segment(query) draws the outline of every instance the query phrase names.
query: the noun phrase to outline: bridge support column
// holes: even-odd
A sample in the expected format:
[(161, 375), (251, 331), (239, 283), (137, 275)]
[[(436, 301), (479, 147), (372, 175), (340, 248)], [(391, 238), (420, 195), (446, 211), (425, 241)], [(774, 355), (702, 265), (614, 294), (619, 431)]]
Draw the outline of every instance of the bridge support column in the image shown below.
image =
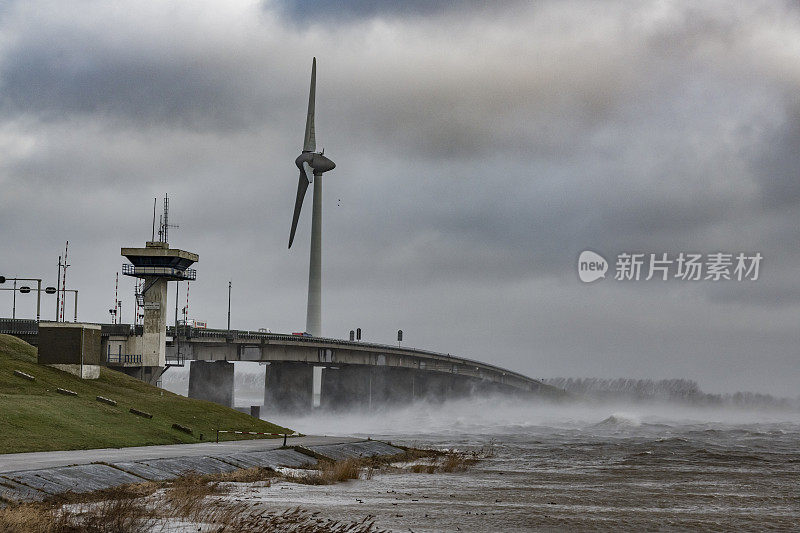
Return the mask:
[(380, 409), (390, 403), (390, 399), (389, 388), (392, 381), (390, 368), (383, 366), (376, 366), (371, 368), (370, 395), (370, 399), (369, 406), (370, 410), (375, 410)]
[(272, 362), (266, 367), (264, 406), (265, 410), (278, 411), (300, 414), (310, 411), (312, 406), (313, 382), (313, 366), (305, 363), (287, 362)]
[(442, 402), (452, 397), (453, 380), (450, 374), (432, 371), (430, 372), (419, 372), (416, 376), (416, 384), (419, 390), (418, 395), (426, 400), (436, 402)]
[(417, 378), (418, 371), (410, 368), (386, 367), (385, 386), (385, 402), (388, 404), (409, 404), (420, 397), (419, 384)]
[(473, 378), (456, 374), (451, 374), (451, 398), (456, 399), (465, 398), (474, 395), (475, 391), (475, 383)]
[(480, 380), (476, 386), (476, 393), (479, 395), (489, 396), (500, 395), (512, 395), (515, 393), (514, 389), (502, 383), (485, 380)]
[(192, 361), (190, 365), (189, 386), (188, 394), (190, 398), (206, 400), (230, 407), (234, 404), (234, 364), (226, 361)]
[(373, 368), (366, 365), (340, 365), (336, 367), (324, 367), (322, 373), (320, 407), (331, 410), (371, 409), (373, 401)]
[(367, 365), (343, 365), (323, 368), (322, 377), (320, 407), (333, 411), (358, 409), (365, 410), (379, 409), (387, 405), (401, 405), (408, 404), (418, 399), (440, 402), (452, 397), (457, 389), (454, 376), (446, 373), (394, 367), (371, 367)]

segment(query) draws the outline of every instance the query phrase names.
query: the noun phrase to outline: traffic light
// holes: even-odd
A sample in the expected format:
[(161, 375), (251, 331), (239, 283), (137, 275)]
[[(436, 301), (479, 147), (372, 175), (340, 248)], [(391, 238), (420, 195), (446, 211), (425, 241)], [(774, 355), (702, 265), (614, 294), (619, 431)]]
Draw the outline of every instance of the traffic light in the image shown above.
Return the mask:
[(23, 286), (19, 288), (19, 292), (25, 294), (29, 293), (31, 292), (31, 288), (27, 286)]
[(5, 283), (6, 279), (4, 276), (0, 276), (0, 284), (1, 284)]
[(350, 330), (349, 335), (349, 339), (351, 342), (354, 341), (355, 334), (354, 330)]
[(361, 328), (357, 328), (356, 333), (356, 340), (361, 340)]
[(403, 340), (403, 332), (402, 330), (398, 330), (397, 335), (397, 341), (400, 342)]
[(45, 289), (45, 293), (48, 294), (55, 294), (56, 292), (56, 288), (54, 287), (46, 287)]

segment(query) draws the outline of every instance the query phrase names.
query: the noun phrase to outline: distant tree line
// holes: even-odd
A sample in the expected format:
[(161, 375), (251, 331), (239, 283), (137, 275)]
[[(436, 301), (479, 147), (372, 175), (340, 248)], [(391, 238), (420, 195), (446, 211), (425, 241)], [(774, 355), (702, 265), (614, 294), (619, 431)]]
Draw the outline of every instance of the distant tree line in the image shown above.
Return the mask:
[(662, 380), (623, 378), (569, 378), (559, 377), (542, 380), (547, 384), (560, 388), (574, 394), (595, 400), (632, 400), (671, 401), (699, 405), (735, 406), (740, 407), (767, 407), (796, 408), (800, 407), (800, 401), (784, 398), (777, 398), (768, 394), (749, 392), (737, 392), (733, 394), (707, 394), (702, 391), (697, 382), (687, 379), (666, 379)]

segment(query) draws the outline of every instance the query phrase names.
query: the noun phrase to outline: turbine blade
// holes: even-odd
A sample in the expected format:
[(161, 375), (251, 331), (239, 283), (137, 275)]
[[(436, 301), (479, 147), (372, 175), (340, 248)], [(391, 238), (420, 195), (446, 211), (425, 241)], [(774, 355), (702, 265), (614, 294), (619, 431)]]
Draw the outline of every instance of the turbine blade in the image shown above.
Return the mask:
[(302, 166), (303, 166), (304, 171), (309, 184), (313, 183), (313, 177), (314, 177), (312, 168), (308, 162), (303, 162)]
[(290, 235), (288, 248), (291, 248), (295, 234), (304, 197), (308, 187), (309, 182), (304, 172), (301, 169), (299, 179), (297, 193)]
[(309, 98), (307, 118), (304, 141), (303, 148), (303, 152), (314, 152), (316, 148), (314, 123), (315, 101), (316, 69), (316, 58), (314, 58), (312, 64), (312, 71)]

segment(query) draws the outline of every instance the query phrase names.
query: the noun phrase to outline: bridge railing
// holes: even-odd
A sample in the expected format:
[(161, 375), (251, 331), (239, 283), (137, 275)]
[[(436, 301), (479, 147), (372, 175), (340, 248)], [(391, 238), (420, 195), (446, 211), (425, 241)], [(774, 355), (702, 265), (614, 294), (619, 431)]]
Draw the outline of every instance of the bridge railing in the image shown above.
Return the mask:
[(38, 324), (36, 320), (24, 319), (0, 319), (0, 333), (7, 334), (30, 335), (38, 335)]
[(245, 330), (233, 330), (198, 328), (191, 328), (190, 336), (194, 338), (223, 338), (232, 337), (237, 339), (272, 340), (302, 343), (317, 342), (329, 345), (339, 345), (345, 347), (358, 347), (372, 349), (379, 351), (408, 353), (422, 357), (442, 359), (452, 364), (475, 366), (476, 370), (483, 369), (530, 382), (537, 381), (520, 373), (475, 360), (444, 353), (414, 348), (400, 347), (393, 345), (319, 337), (312, 337), (288, 334), (273, 333)]
[(111, 364), (126, 365), (124, 364), (141, 365), (142, 363), (142, 354), (125, 354), (120, 353), (116, 354), (107, 354), (107, 363)]
[(122, 270), (123, 274), (133, 276), (160, 276), (186, 280), (192, 281), (196, 279), (196, 273), (195, 269), (183, 269), (172, 267), (149, 265), (143, 265), (135, 266), (127, 263), (122, 265)]

